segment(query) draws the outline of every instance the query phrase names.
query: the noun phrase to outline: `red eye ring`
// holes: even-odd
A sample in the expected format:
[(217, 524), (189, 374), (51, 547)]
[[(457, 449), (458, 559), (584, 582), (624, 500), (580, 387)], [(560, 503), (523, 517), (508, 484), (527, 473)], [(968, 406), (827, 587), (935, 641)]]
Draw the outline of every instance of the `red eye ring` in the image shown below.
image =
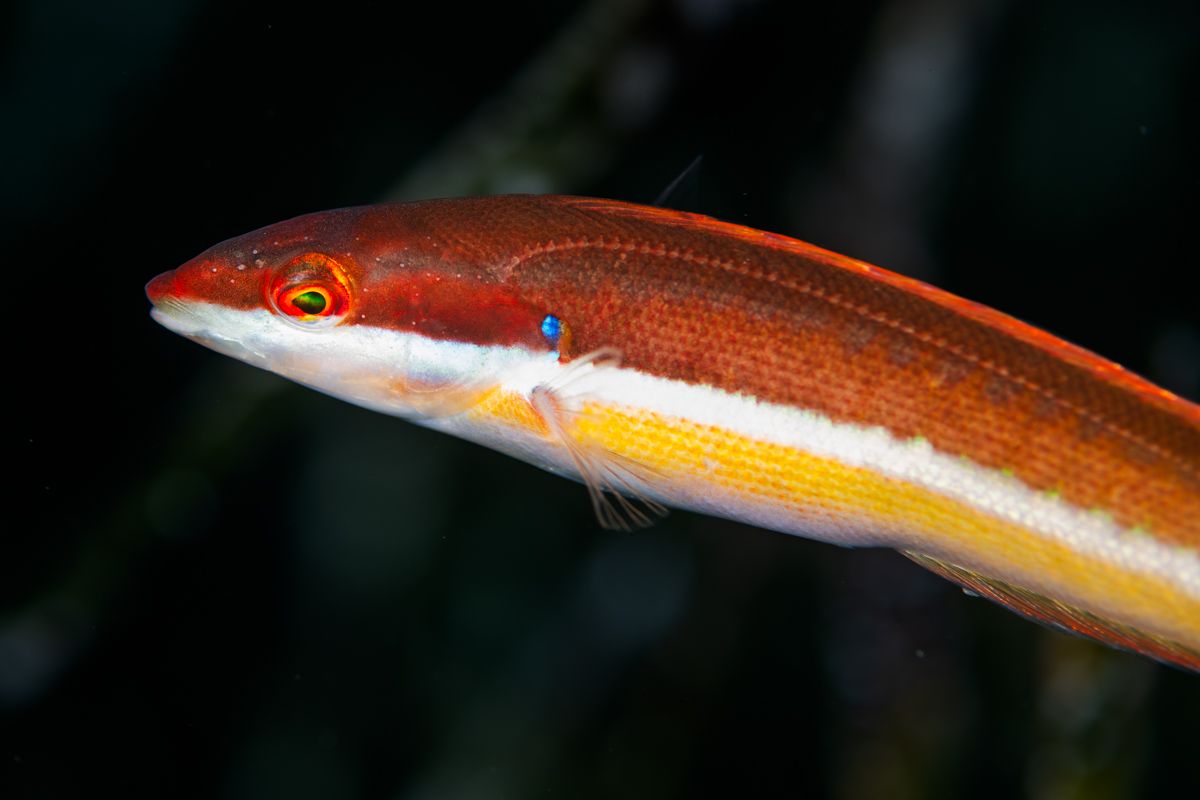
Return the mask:
[(321, 253), (308, 253), (293, 259), (278, 270), (265, 288), (268, 302), (274, 311), (288, 320), (306, 327), (326, 327), (320, 323), (336, 324), (349, 310), (351, 303), (351, 285), (343, 268), (333, 259)]

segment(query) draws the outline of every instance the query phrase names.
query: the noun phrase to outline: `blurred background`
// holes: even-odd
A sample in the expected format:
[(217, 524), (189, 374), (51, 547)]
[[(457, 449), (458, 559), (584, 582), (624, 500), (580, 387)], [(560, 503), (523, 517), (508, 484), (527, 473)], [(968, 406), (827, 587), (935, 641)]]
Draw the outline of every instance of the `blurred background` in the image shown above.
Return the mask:
[(1193, 399), (1200, 397), (1200, 322), (1195, 283), (1200, 7), (1191, 1), (985, 0), (609, 0), (594, 2), (329, 4), (315, 11), (257, 0), (17, 0), (0, 7), (0, 233), (8, 291), (6, 516), (0, 554), (0, 797), (436, 798), (789, 796), (876, 797), (1200, 797), (1200, 678), (1043, 629), (942, 582), (890, 551), (849, 551), (681, 512), (637, 534), (599, 530), (583, 489), (496, 454), (304, 390), (185, 342), (150, 321), (142, 284), (220, 240), (303, 212), (386, 199), (509, 192), (567, 192), (650, 202), (698, 156), (704, 157), (666, 204), (792, 235), (929, 281), (1047, 328)]

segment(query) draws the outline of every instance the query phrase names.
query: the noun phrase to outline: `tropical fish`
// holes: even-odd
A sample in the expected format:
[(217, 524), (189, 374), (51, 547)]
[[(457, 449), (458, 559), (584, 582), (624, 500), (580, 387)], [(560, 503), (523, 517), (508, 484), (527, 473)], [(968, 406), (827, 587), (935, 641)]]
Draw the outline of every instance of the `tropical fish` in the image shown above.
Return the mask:
[(911, 279), (797, 240), (696, 215), (614, 201), (560, 196), (504, 196), (357, 207), (301, 216), (221, 243), (147, 285), (156, 321), (201, 344), (345, 400), (475, 441), (586, 484), (602, 523), (612, 527), (644, 525), (671, 505), (842, 545), (892, 547), (960, 585), (1037, 620), (1189, 669), (1200, 669), (1200, 408), (1098, 356), (1008, 316)]

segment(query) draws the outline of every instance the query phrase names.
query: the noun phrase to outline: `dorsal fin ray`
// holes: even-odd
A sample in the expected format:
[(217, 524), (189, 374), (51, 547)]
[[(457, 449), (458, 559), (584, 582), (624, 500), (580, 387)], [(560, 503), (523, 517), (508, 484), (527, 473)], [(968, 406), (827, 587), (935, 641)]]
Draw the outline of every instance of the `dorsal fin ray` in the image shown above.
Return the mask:
[(669, 207), (676, 208), (688, 205), (682, 201), (685, 191), (693, 195), (696, 191), (700, 166), (703, 159), (703, 153), (695, 157), (662, 191), (655, 199), (652, 205), (659, 207)]

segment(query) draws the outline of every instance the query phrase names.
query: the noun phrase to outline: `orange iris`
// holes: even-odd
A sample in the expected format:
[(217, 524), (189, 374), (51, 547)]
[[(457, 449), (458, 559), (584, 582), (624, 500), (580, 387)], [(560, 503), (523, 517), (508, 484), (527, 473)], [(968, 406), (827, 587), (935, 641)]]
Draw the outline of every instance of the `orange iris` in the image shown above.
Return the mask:
[(269, 297), (275, 310), (298, 322), (307, 323), (343, 316), (348, 310), (351, 302), (349, 283), (342, 267), (330, 257), (319, 253), (310, 253), (295, 258), (278, 271), (271, 282)]

